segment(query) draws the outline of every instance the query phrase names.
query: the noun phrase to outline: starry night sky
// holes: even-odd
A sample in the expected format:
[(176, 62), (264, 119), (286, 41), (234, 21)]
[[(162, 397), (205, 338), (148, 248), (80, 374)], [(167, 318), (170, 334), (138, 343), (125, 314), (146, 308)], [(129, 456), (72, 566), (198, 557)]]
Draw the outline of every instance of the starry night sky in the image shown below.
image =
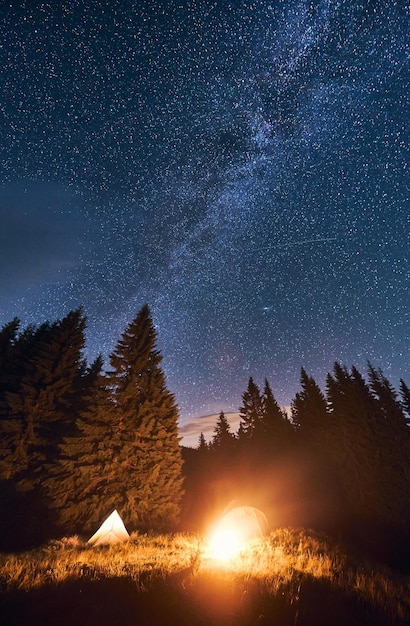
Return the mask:
[(410, 270), (409, 149), (409, 2), (389, 0), (247, 1), (123, 0), (3, 1), (0, 28), (0, 155), (0, 325), (18, 315), (24, 325), (58, 319), (82, 304), (88, 318), (87, 357), (106, 356), (144, 303), (150, 304), (169, 385), (180, 407), (182, 425), (195, 416), (237, 410), (250, 375), (261, 386), (266, 376), (279, 403), (288, 406), (298, 388), (301, 365), (322, 385), (335, 360), (365, 370), (368, 359), (397, 386), (401, 376), (410, 384), (409, 289)]

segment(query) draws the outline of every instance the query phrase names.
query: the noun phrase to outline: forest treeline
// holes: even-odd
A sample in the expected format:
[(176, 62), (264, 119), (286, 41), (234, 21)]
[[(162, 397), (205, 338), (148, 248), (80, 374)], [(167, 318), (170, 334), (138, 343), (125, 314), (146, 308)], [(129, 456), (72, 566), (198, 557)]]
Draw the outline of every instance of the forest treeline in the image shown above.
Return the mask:
[(280, 407), (267, 380), (261, 390), (251, 377), (241, 399), (239, 431), (233, 433), (226, 417), (221, 411), (209, 444), (201, 433), (197, 449), (181, 447), (178, 432), (178, 408), (173, 394), (168, 390), (149, 307), (145, 304), (126, 328), (109, 357), (107, 370), (100, 355), (89, 365), (84, 357), (86, 318), (81, 308), (52, 323), (23, 328), (16, 318), (0, 330), (0, 500), (3, 508), (0, 518), (0, 550), (24, 547), (58, 536), (90, 532), (116, 507), (130, 531), (204, 530), (215, 514), (222, 511), (230, 501), (253, 504), (264, 510), (272, 526), (308, 526), (354, 540), (382, 556), (410, 557), (410, 390), (402, 379), (398, 392), (380, 370), (369, 364), (365, 376), (356, 369), (336, 363), (327, 377), (324, 392), (307, 372), (301, 369), (300, 390), (293, 399), (289, 415)]
[(266, 379), (262, 392), (251, 377), (243, 395), (238, 432), (233, 433), (223, 411), (219, 415), (211, 441), (207, 443), (202, 432), (196, 450), (184, 450), (187, 496), (184, 503), (187, 508), (186, 517), (199, 523), (204, 510), (222, 509), (229, 500), (240, 503), (248, 501), (262, 508), (273, 525), (307, 526), (329, 532), (376, 556), (402, 565), (410, 563), (410, 540), (408, 531), (410, 518), (410, 390), (402, 379), (398, 393), (380, 370), (368, 364), (366, 379), (355, 366), (350, 369), (335, 362), (332, 372), (327, 375), (325, 394), (309, 374), (302, 368), (300, 381), (301, 389), (292, 401), (290, 416), (279, 406)]
[(144, 306), (123, 333), (109, 358), (110, 370), (104, 371), (101, 356), (88, 366), (84, 357), (86, 319), (81, 308), (71, 312), (62, 320), (21, 329), (19, 319), (14, 319), (0, 331), (0, 498), (3, 506), (0, 524), (0, 549), (29, 545), (60, 534), (90, 532), (116, 507), (131, 530), (170, 529), (177, 523), (183, 491), (182, 459), (178, 426), (178, 409), (173, 395), (169, 392), (160, 364), (162, 357), (156, 346), (156, 334), (148, 306)]

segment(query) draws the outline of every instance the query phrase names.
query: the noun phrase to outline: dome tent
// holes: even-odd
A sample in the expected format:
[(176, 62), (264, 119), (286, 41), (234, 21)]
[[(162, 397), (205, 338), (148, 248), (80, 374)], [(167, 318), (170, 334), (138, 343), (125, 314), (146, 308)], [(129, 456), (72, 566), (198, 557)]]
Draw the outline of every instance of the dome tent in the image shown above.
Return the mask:
[(226, 511), (213, 528), (210, 535), (210, 546), (212, 551), (217, 558), (228, 558), (236, 554), (250, 542), (255, 540), (262, 539), (268, 533), (269, 525), (265, 514), (260, 510), (252, 506), (234, 506)]

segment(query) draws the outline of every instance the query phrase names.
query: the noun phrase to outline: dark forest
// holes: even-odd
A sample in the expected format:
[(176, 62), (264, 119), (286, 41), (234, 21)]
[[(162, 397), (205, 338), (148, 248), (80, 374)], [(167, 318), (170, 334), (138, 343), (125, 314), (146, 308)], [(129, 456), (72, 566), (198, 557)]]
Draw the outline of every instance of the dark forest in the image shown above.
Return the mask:
[(406, 530), (410, 521), (410, 389), (402, 379), (398, 392), (380, 370), (369, 363), (364, 376), (357, 368), (335, 363), (327, 378), (324, 392), (302, 367), (299, 390), (292, 402), (289, 415), (278, 405), (268, 379), (261, 390), (251, 378), (241, 398), (239, 431), (233, 433), (223, 411), (219, 417), (209, 444), (201, 433), (196, 449), (181, 447), (178, 432), (178, 408), (175, 396), (168, 390), (149, 308), (145, 304), (125, 330), (110, 357), (107, 370), (100, 356), (89, 365), (84, 357), (86, 318), (82, 309), (71, 311), (64, 319), (22, 329), (17, 318), (4, 326), (0, 334), (0, 495), (6, 515), (2, 516), (0, 537), (3, 551), (26, 548), (63, 535), (89, 532), (115, 507), (131, 530), (145, 531), (202, 530), (212, 516), (231, 502), (250, 503), (264, 509), (272, 527), (295, 526), (322, 530), (384, 561), (403, 567), (410, 557), (410, 542)]

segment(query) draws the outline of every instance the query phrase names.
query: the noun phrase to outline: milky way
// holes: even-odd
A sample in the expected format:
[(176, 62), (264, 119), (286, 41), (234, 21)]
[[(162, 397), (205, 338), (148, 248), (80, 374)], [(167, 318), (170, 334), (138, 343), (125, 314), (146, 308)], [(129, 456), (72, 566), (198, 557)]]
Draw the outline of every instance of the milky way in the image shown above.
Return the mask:
[(55, 0), (48, 2), (4, 2), (0, 27), (1, 122), (0, 239), (0, 324), (18, 315), (25, 324), (57, 319), (82, 304), (88, 317), (87, 356), (106, 355), (144, 302), (151, 307), (169, 385), (180, 405), (182, 418), (238, 408), (250, 375), (260, 384), (267, 377), (280, 404), (288, 405), (297, 390), (301, 365), (321, 383), (335, 360), (364, 369), (368, 359), (396, 384), (401, 376), (410, 383), (409, 332), (410, 277), (409, 144), (409, 2), (348, 0), (245, 2)]

